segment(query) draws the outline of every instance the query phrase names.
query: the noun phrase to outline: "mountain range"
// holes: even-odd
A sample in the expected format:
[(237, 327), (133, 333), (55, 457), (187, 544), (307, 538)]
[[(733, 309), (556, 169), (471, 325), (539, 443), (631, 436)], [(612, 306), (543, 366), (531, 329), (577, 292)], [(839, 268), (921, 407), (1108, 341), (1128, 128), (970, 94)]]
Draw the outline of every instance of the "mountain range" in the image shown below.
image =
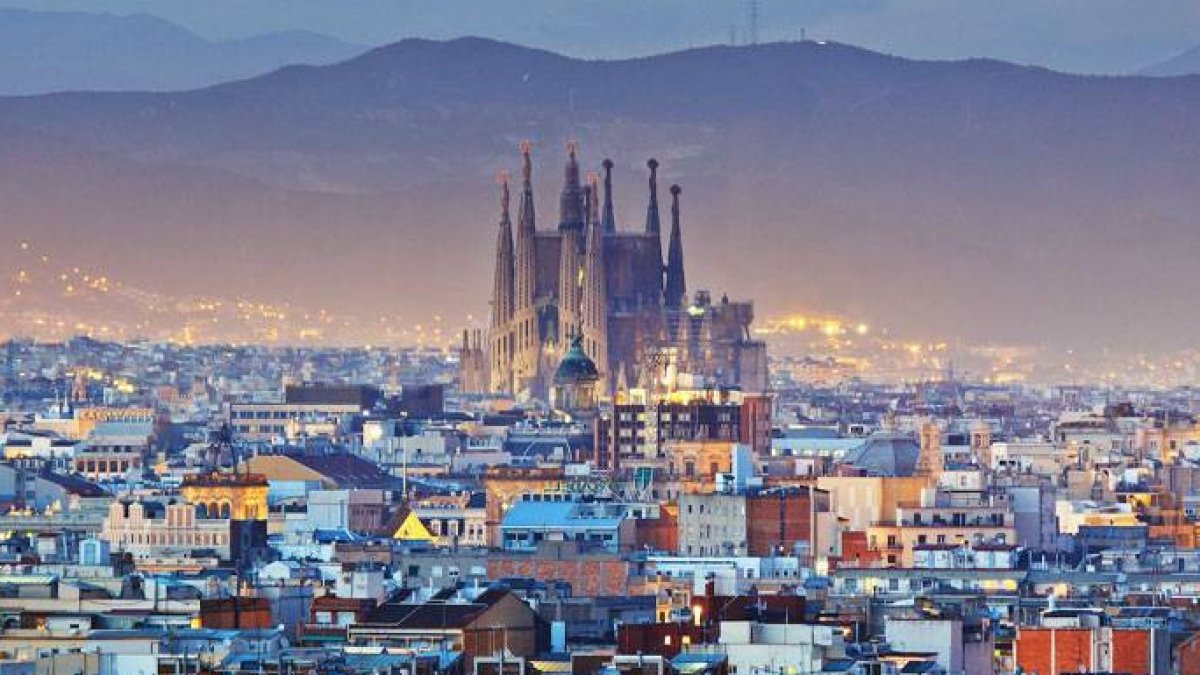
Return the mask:
[(251, 79), (177, 93), (72, 93), (0, 99), (0, 265), (17, 265), (15, 241), (32, 240), (55, 256), (167, 293), (242, 295), (349, 310), (359, 316), (418, 322), (440, 313), (450, 326), (486, 315), (498, 210), (495, 172), (518, 167), (517, 145), (526, 138), (534, 143), (540, 225), (553, 227), (566, 140), (578, 140), (585, 168), (596, 169), (605, 156), (615, 160), (617, 217), (623, 228), (641, 227), (645, 212), (645, 160), (657, 156), (663, 181), (680, 183), (689, 286), (756, 300), (760, 315), (813, 310), (839, 312), (911, 336), (1044, 345), (1049, 349), (1169, 350), (1193, 346), (1200, 321), (1195, 305), (1200, 163), (1200, 78), (1088, 77), (987, 60), (938, 62), (908, 60), (833, 43), (806, 42), (705, 48), (622, 61), (585, 61), (481, 38), (446, 41), (407, 40), (326, 66), (291, 66)]
[(1168, 77), (1200, 74), (1200, 44), (1161, 62), (1152, 65), (1141, 70), (1141, 75)]
[(292, 63), (324, 64), (341, 61), (367, 49), (320, 34), (306, 31), (278, 32), (225, 41), (209, 41), (182, 27), (148, 14), (119, 15), (79, 12), (55, 12), (2, 8), (0, 12), (0, 94), (18, 95), (77, 90), (183, 90), (258, 75)]

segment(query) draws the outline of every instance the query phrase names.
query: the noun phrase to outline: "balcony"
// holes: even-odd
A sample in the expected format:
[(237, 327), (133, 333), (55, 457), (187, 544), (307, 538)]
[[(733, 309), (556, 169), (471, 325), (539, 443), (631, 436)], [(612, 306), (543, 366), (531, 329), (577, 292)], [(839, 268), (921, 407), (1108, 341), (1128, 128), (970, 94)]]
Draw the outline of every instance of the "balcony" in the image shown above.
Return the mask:
[(998, 521), (988, 518), (974, 518), (958, 521), (940, 519), (916, 521), (912, 520), (886, 520), (872, 521), (869, 526), (876, 527), (887, 527), (910, 528), (916, 529), (927, 528), (990, 529), (1006, 529), (1012, 526), (1003, 520)]
[(347, 628), (332, 624), (320, 623), (304, 623), (299, 625), (298, 637), (303, 642), (319, 642), (323, 643), (344, 642), (347, 640)]

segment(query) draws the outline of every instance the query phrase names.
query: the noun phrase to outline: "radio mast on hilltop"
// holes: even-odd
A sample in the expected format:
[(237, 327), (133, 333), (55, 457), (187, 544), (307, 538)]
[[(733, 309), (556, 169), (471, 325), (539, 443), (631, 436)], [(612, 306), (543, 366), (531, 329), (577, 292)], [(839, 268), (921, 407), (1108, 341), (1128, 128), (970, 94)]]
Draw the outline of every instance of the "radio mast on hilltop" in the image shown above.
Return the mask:
[(749, 24), (749, 31), (748, 40), (749, 44), (754, 45), (758, 44), (759, 36), (758, 31), (760, 4), (760, 0), (748, 0)]

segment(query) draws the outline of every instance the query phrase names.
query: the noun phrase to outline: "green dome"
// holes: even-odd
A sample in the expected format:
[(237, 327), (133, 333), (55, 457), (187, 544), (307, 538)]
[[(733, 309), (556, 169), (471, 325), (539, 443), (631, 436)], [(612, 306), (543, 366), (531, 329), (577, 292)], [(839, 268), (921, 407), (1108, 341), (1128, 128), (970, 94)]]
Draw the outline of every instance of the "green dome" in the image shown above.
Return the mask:
[(600, 379), (600, 374), (595, 364), (583, 349), (581, 336), (574, 336), (571, 346), (558, 366), (554, 378), (555, 384), (569, 384), (596, 381)]

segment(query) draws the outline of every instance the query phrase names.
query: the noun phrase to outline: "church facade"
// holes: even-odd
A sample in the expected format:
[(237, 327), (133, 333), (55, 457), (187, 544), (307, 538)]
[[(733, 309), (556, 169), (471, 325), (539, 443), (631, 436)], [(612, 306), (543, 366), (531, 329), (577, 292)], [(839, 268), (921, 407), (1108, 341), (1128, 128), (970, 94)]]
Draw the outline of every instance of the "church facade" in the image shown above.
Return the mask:
[(501, 213), (497, 239), (485, 376), (472, 378), (477, 387), (486, 381), (488, 391), (547, 400), (558, 364), (576, 339), (601, 372), (600, 395), (609, 397), (628, 387), (658, 388), (666, 377), (683, 372), (714, 386), (736, 386), (751, 391), (764, 391), (768, 386), (765, 344), (751, 338), (752, 302), (714, 301), (705, 290), (688, 295), (680, 217), (680, 187), (670, 187), (670, 229), (664, 257), (656, 159), (649, 160), (649, 196), (644, 227), (635, 231), (618, 228), (614, 217), (611, 160), (603, 161), (603, 192), (598, 174), (582, 178), (575, 145), (568, 147), (556, 227), (539, 230), (535, 211), (530, 144), (521, 144), (521, 184), (515, 226), (510, 216), (510, 193), (507, 179), (501, 179)]

